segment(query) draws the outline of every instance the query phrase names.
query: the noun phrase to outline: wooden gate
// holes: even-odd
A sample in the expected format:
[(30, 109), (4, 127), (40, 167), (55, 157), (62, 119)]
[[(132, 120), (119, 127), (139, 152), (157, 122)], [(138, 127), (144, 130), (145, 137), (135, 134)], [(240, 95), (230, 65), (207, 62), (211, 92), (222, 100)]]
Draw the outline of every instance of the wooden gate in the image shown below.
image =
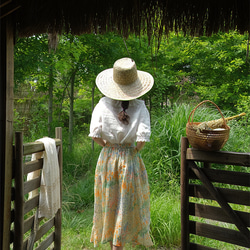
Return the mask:
[[(247, 248), (250, 248), (250, 234), (249, 230), (250, 224), (250, 173), (249, 169), (250, 165), (250, 153), (245, 153), (227, 152), (223, 151), (209, 152), (202, 151), (188, 147), (188, 139), (183, 136), (181, 144), (181, 247), (183, 250), (190, 249), (204, 250), (215, 249), (210, 246), (205, 246), (192, 239), (196, 237), (200, 239), (203, 237), (225, 242)], [(234, 170), (241, 167), (241, 171)], [(241, 210), (237, 207), (245, 207)], [(232, 209), (233, 205), (237, 209)]]
[[(11, 220), (10, 243), (10, 248), (18, 250), (26, 249), (30, 250), (35, 249), (41, 250), (46, 249), (51, 246), (54, 249), (61, 249), (61, 209), (58, 210), (54, 217), (50, 219), (41, 218), (37, 218), (37, 211), (39, 204), (39, 190), (41, 179), (41, 175), (34, 179), (27, 181), (27, 174), (43, 168), (43, 158), (33, 161), (24, 162), (24, 158), (34, 153), (43, 152), (44, 150), (44, 144), (41, 142), (35, 142), (23, 144), (22, 137), (22, 133), (18, 132), (15, 135), (15, 140), (13, 166), (13, 183), (11, 200), (12, 200)], [(60, 190), (62, 190), (62, 132), (61, 128), (56, 128), (56, 144), (58, 151), (58, 156), (60, 171)], [(28, 200), (28, 193), (33, 191), (37, 190), (38, 194), (32, 198)], [(62, 197), (62, 193), (60, 193), (61, 199)]]

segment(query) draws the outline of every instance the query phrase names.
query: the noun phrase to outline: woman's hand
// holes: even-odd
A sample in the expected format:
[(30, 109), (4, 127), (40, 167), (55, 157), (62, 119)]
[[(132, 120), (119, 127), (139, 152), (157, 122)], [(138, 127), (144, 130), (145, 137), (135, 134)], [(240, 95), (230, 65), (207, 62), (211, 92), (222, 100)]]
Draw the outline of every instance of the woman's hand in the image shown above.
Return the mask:
[(138, 153), (143, 147), (144, 147), (145, 143), (146, 142), (137, 142), (136, 149)]
[(105, 142), (102, 138), (92, 137), (93, 140), (98, 144), (103, 147), (106, 145), (106, 140)]

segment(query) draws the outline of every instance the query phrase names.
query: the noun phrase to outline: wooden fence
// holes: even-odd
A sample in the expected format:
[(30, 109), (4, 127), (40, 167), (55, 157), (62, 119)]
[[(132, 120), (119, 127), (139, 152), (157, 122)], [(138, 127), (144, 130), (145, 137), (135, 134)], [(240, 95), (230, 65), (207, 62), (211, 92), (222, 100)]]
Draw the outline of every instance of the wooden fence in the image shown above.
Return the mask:
[[(52, 249), (61, 249), (61, 209), (59, 209), (53, 218), (49, 219), (41, 218), (37, 218), (37, 210), (39, 205), (39, 190), (41, 179), (41, 175), (34, 179), (27, 181), (27, 174), (43, 168), (43, 158), (33, 161), (24, 162), (24, 158), (25, 156), (44, 151), (44, 144), (41, 142), (35, 142), (23, 144), (22, 133), (18, 131), (15, 135), (15, 140), (13, 166), (13, 183), (11, 200), (12, 200), (11, 222), (10, 243), (10, 248), (15, 250), (28, 249), (28, 250), (35, 249), (40, 250), (49, 248)], [(56, 144), (58, 151), (58, 156), (60, 171), (60, 190), (62, 190), (62, 132), (61, 128), (56, 128)], [(37, 190), (38, 194), (31, 199), (27, 199), (28, 193), (33, 191)], [(62, 199), (62, 193), (60, 193), (61, 197)]]
[[(235, 249), (250, 248), (250, 234), (249, 230), (250, 224), (250, 173), (249, 169), (250, 165), (250, 153), (245, 153), (227, 152), (223, 151), (209, 152), (201, 151), (196, 149), (188, 148), (188, 139), (183, 136), (181, 146), (181, 247), (183, 250), (190, 249), (204, 250), (215, 249), (210, 246), (203, 246), (202, 243), (196, 243), (195, 237), (199, 238), (203, 237), (225, 242), (239, 246)], [(235, 171), (236, 166), (242, 166), (239, 172)], [(235, 205), (239, 211), (231, 209)], [(227, 168), (234, 166), (230, 171)], [(244, 209), (239, 209), (239, 207), (244, 207)], [(196, 235), (193, 237), (189, 236)]]

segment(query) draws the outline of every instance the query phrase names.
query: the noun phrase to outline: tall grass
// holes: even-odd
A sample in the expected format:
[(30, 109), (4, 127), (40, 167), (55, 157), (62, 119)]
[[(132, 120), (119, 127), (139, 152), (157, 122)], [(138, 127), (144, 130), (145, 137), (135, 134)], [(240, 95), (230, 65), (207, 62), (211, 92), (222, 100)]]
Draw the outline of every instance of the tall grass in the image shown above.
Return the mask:
[(167, 248), (176, 247), (180, 245), (180, 234), (181, 230), (180, 215), (180, 197), (179, 190), (178, 186), (174, 186), (167, 191), (157, 195), (155, 194), (151, 195), (151, 233), (153, 241), (155, 246)]
[[(153, 249), (164, 246), (164, 250), (174, 248), (180, 244), (180, 190), (179, 186), (180, 172), (180, 145), (181, 137), (186, 135), (185, 129), (189, 114), (194, 107), (186, 104), (179, 105), (175, 105), (170, 109), (152, 115), (151, 119), (152, 127), (151, 142), (147, 143), (141, 153), (148, 172), (151, 194), (151, 234), (155, 245)], [(91, 148), (91, 141), (85, 133), (77, 135), (74, 139), (74, 151), (70, 153), (65, 145), (64, 150), (64, 172), (63, 210), (63, 249), (93, 249), (93, 245), (89, 241), (92, 225), (93, 207), (94, 193), (93, 195), (95, 165), (101, 148), (96, 144), (94, 153)], [(240, 122), (234, 121), (229, 124), (231, 128), (230, 137), (223, 150), (247, 152), (249, 151), (250, 140), (247, 132), (247, 126), (241, 126)], [(195, 114), (195, 121), (202, 121), (220, 118), (217, 110), (213, 108), (203, 107), (198, 109)], [(97, 249), (110, 249), (107, 244)], [(229, 112), (225, 112), (225, 116), (233, 115)], [(131, 249), (128, 245), (126, 249)], [(140, 247), (136, 249), (144, 249)], [(220, 244), (220, 249), (223, 249)]]
[(178, 180), (180, 173), (180, 145), (181, 137), (185, 135), (185, 128), (188, 116), (190, 112), (191, 108), (189, 105), (175, 105), (173, 109), (165, 111), (160, 114), (152, 115), (152, 130), (151, 141), (145, 147), (142, 152), (143, 158), (145, 163), (148, 170), (149, 179), (153, 192), (165, 191), (168, 186), (172, 184), (172, 182)]

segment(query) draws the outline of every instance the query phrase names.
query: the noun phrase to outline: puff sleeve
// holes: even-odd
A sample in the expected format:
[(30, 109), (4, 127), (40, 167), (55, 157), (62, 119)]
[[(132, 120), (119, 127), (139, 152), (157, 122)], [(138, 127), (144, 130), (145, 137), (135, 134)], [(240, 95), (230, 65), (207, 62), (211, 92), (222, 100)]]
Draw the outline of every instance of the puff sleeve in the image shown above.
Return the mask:
[(101, 138), (102, 134), (102, 104), (101, 106), (99, 102), (94, 109), (92, 115), (90, 126), (90, 132), (88, 136), (90, 137)]
[(138, 127), (136, 134), (136, 141), (149, 142), (150, 140), (151, 130), (150, 121), (150, 117), (149, 112), (144, 103), (143, 105), (140, 113)]

